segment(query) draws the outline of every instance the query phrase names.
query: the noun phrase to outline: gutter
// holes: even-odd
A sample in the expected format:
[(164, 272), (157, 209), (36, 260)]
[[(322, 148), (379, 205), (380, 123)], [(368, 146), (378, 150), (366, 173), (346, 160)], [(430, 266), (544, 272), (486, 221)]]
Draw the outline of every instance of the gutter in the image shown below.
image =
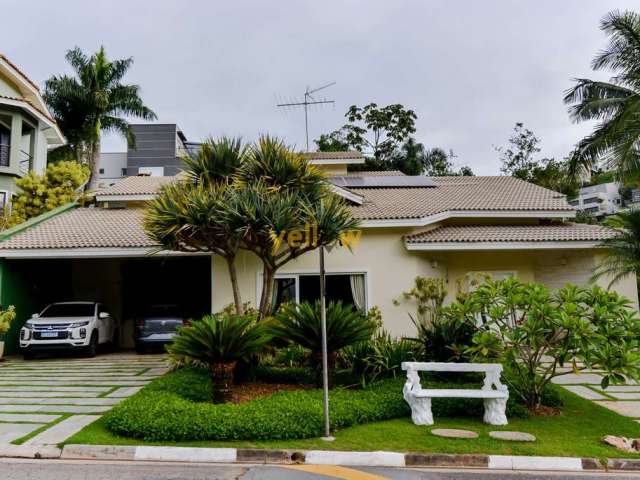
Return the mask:
[(0, 232), (0, 242), (2, 242), (13, 236), (39, 224), (67, 211), (72, 210), (80, 205), (76, 202), (71, 202), (55, 208), (51, 210), (30, 219), (20, 224), (6, 230)]

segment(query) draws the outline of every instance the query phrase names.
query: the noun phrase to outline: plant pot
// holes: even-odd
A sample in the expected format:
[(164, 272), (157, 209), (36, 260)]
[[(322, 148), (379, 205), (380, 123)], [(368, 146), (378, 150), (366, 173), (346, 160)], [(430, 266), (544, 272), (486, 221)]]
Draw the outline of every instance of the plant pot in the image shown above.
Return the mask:
[(224, 363), (211, 365), (210, 371), (212, 380), (213, 394), (213, 403), (227, 403), (232, 399), (233, 374), (236, 362), (231, 362), (229, 363)]

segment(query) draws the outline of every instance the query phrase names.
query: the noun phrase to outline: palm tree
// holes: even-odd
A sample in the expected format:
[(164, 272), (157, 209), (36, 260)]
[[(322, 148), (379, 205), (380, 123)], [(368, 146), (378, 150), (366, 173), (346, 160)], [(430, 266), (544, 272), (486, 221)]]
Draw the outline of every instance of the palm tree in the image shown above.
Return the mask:
[(604, 240), (599, 244), (605, 249), (605, 257), (595, 270), (593, 280), (605, 276), (611, 278), (609, 286), (630, 274), (640, 272), (640, 210), (631, 210), (621, 212), (608, 218), (604, 223), (616, 233), (610, 238)]
[(578, 143), (576, 151), (570, 161), (571, 172), (575, 175), (591, 171), (600, 161), (604, 162), (605, 168), (616, 170), (618, 177), (635, 176), (640, 172), (640, 15), (630, 11), (623, 12), (613, 11), (603, 18), (600, 28), (609, 36), (609, 45), (592, 60), (592, 68), (597, 71), (606, 69), (616, 72), (609, 82), (584, 79), (577, 79), (574, 87), (566, 92), (564, 102), (571, 105), (569, 110), (571, 118), (577, 122), (595, 120), (599, 121), (593, 132)]
[(234, 367), (237, 361), (246, 359), (262, 350), (272, 340), (265, 322), (257, 323), (256, 318), (248, 315), (235, 315), (221, 314), (216, 316), (208, 315), (199, 320), (193, 322), (188, 326), (180, 328), (173, 342), (167, 349), (174, 358), (205, 367), (209, 370), (212, 381), (214, 403), (224, 403), (230, 401)]
[[(322, 365), (322, 334), (320, 312), (320, 301), (311, 304), (306, 301), (298, 305), (290, 304), (284, 304), (276, 315), (276, 323), (271, 327), (271, 331), (274, 336), (292, 344), (301, 346), (311, 351), (315, 365)], [(327, 349), (330, 379), (335, 366), (338, 351), (348, 346), (370, 340), (377, 327), (377, 323), (351, 306), (338, 301), (329, 303), (326, 315)], [(321, 377), (317, 374), (317, 385), (321, 386)]]
[(45, 82), (44, 98), (51, 112), (71, 142), (78, 159), (82, 153), (87, 155), (91, 170), (89, 188), (96, 188), (100, 165), (100, 140), (102, 131), (116, 132), (125, 137), (131, 146), (135, 146), (135, 137), (125, 117), (133, 117), (148, 120), (156, 119), (155, 113), (144, 104), (139, 94), (140, 86), (120, 83), (133, 62), (132, 58), (109, 61), (103, 46), (95, 54), (88, 56), (76, 47), (66, 53), (65, 57), (75, 71), (75, 76), (53, 76)]

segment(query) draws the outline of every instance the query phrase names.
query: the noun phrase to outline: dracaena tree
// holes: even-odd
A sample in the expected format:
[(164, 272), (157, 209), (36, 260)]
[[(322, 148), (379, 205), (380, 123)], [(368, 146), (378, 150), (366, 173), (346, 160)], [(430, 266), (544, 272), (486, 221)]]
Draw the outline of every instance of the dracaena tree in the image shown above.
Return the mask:
[(43, 97), (52, 113), (64, 132), (74, 144), (73, 148), (79, 158), (85, 151), (88, 155), (91, 173), (89, 188), (96, 188), (100, 165), (100, 140), (102, 131), (109, 131), (121, 134), (131, 145), (135, 146), (135, 138), (126, 118), (133, 117), (148, 120), (156, 119), (155, 113), (145, 105), (140, 96), (140, 89), (138, 85), (122, 83), (123, 78), (134, 62), (132, 58), (109, 60), (103, 46), (93, 55), (88, 56), (77, 47), (68, 51), (65, 57), (73, 69), (76, 76), (63, 75), (53, 76), (46, 81)]

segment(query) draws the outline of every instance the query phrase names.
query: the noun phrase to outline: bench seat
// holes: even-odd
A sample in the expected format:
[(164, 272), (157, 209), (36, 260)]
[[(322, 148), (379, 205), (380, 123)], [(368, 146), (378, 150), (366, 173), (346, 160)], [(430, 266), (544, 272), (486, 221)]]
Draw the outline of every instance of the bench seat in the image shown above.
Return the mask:
[(461, 389), (424, 389), (412, 392), (415, 397), (422, 398), (480, 398), (487, 399), (508, 398), (508, 392), (495, 390), (483, 390)]

